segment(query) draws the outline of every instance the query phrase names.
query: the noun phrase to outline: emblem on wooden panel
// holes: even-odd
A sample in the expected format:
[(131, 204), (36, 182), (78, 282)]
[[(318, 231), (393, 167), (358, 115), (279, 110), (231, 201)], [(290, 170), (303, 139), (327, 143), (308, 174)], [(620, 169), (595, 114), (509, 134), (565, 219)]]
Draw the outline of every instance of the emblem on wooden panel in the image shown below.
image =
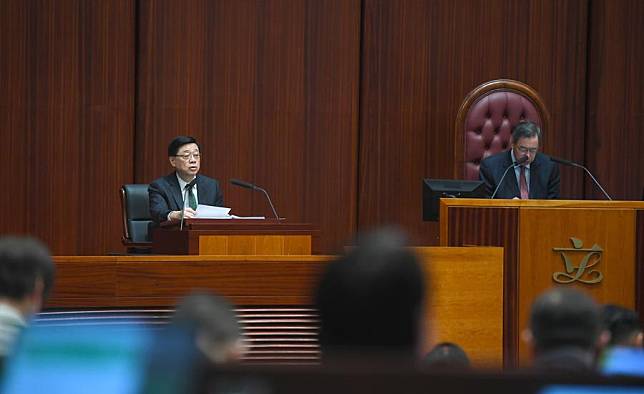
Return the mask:
[[(579, 282), (587, 284), (595, 284), (601, 282), (603, 278), (603, 274), (598, 269), (594, 269), (600, 262), (602, 257), (603, 249), (596, 243), (590, 248), (583, 248), (583, 241), (577, 238), (571, 237), (572, 248), (553, 248), (554, 252), (559, 252), (564, 264), (565, 272), (555, 272), (552, 277), (556, 283), (567, 284), (575, 282)], [(576, 260), (579, 264), (575, 265)]]

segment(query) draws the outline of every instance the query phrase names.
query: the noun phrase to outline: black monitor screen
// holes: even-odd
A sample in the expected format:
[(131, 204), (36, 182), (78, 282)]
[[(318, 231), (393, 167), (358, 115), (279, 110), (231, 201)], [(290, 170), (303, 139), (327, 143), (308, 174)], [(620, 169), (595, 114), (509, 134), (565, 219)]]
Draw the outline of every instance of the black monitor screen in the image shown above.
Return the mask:
[(487, 197), (484, 181), (466, 180), (423, 179), (423, 221), (439, 221), (439, 206), (440, 198), (483, 198)]

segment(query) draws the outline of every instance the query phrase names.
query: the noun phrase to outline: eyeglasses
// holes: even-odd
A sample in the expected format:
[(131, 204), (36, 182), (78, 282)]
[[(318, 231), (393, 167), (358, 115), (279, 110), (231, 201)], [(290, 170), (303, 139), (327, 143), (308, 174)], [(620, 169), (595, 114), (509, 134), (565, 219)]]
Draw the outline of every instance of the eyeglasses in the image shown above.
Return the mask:
[(180, 155), (176, 155), (174, 156), (180, 158), (185, 161), (189, 161), (191, 157), (195, 159), (196, 160), (200, 160), (201, 155), (200, 154), (199, 152), (194, 152), (196, 153), (188, 153)]
[(538, 149), (539, 148), (528, 148), (523, 146), (519, 146), (517, 147), (519, 151), (520, 152), (524, 154), (528, 153), (532, 154), (536, 154)]

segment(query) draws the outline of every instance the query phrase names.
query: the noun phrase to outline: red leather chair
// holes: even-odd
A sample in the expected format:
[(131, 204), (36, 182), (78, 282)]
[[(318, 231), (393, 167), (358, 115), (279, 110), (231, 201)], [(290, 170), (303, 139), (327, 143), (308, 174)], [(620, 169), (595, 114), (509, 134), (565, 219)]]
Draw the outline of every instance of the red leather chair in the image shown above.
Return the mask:
[(511, 133), (514, 126), (522, 120), (526, 119), (537, 123), (545, 134), (549, 124), (549, 115), (546, 108), (537, 92), (529, 86), (521, 82), (508, 79), (500, 79), (483, 83), (468, 94), (458, 111), (455, 128), (455, 160), (454, 179), (478, 180), (480, 162), (488, 156), (509, 149), (511, 142)]

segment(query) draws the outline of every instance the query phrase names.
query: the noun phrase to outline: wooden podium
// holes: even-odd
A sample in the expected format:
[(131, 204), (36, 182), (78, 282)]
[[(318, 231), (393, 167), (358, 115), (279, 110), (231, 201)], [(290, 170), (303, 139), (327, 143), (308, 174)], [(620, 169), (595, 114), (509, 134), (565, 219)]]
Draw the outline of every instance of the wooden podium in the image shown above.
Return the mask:
[(186, 219), (183, 225), (183, 230), (179, 230), (179, 224), (162, 225), (151, 230), (152, 248), (152, 254), (193, 255), (310, 255), (315, 240), (318, 236), (318, 232), (311, 224), (294, 223), (272, 220)]
[(531, 200), (446, 199), (441, 199), (440, 218), (440, 246), (504, 246), (504, 361), (507, 366), (512, 366), (527, 358), (527, 350), (519, 340), (519, 333), (526, 327), (531, 304), (535, 297), (552, 286), (574, 286), (586, 290), (600, 303), (615, 303), (642, 311), (644, 296), (642, 287), (644, 271), (644, 202), (613, 201)]

